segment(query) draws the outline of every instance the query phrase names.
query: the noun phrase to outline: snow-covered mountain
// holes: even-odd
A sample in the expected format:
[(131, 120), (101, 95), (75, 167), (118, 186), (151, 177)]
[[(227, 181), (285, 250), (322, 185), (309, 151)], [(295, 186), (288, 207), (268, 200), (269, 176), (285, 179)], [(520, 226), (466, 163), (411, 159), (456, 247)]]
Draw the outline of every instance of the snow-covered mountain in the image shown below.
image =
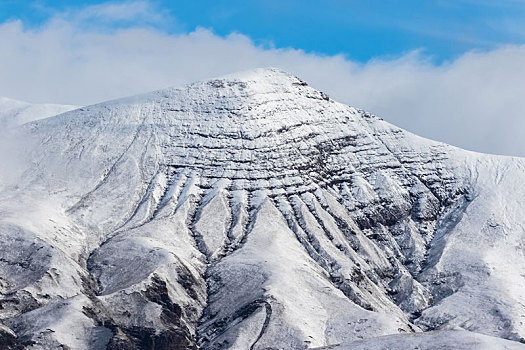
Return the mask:
[(32, 104), (0, 96), (0, 130), (10, 127), (17, 126), (29, 122), (57, 115), (78, 108), (71, 105), (45, 104)]
[(525, 349), (525, 191), (525, 159), (478, 154), (418, 137), (363, 111), (336, 102), (296, 77), (275, 69), (263, 69), (87, 107), (17, 127), (14, 140), (24, 140), (25, 147), (19, 157), (26, 167), (17, 184), (5, 184), (0, 196), (0, 341), (12, 348), (53, 349), (304, 349), (308, 348), (361, 349), (402, 348)]

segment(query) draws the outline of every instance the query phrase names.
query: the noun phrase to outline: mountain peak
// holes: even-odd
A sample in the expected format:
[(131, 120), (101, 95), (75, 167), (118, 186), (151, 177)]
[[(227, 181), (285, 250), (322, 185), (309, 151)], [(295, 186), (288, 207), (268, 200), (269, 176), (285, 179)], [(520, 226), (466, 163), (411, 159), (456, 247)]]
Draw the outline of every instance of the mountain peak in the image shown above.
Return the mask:
[[(94, 106), (103, 106), (137, 104), (156, 104), (166, 106), (170, 104), (178, 105), (185, 104), (198, 104), (203, 108), (207, 107), (211, 108), (239, 110), (243, 108), (252, 108), (251, 103), (259, 104), (266, 100), (266, 102), (288, 100), (305, 97), (318, 100), (331, 101), (328, 95), (311, 87), (304, 81), (297, 77), (278, 68), (258, 68), (201, 81), (194, 82), (183, 86), (166, 88), (152, 92), (101, 103)], [(200, 113), (194, 117), (199, 118)], [(262, 118), (266, 114), (260, 114)]]
[[(271, 95), (267, 97), (271, 100), (273, 94), (302, 94), (306, 93), (315, 94), (322, 94), (322, 98), (328, 100), (328, 96), (308, 86), (306, 82), (297, 77), (278, 68), (259, 68), (240, 72), (234, 73), (203, 81), (192, 83), (181, 89), (191, 92), (191, 90), (198, 90), (203, 94), (209, 93), (209, 96), (201, 96), (204, 98), (210, 99), (233, 98), (237, 97), (241, 98), (250, 95)], [(219, 88), (220, 94), (216, 93)], [(188, 97), (193, 98), (190, 94)]]
[(294, 82), (301, 81), (299, 78), (279, 68), (271, 67), (267, 67), (265, 68), (259, 68), (243, 71), (237, 72), (230, 74), (225, 75), (215, 78), (219, 80), (223, 79), (223, 80), (251, 82), (270, 82), (273, 84), (279, 83)]
[[(334, 102), (325, 94), (309, 86), (302, 80), (278, 69), (268, 67), (186, 85), (180, 88), (170, 88), (143, 95), (82, 108), (67, 115), (58, 120), (40, 124), (44, 127), (72, 129), (65, 125), (83, 123), (92, 127), (89, 133), (95, 137), (106, 137), (107, 129), (117, 129), (136, 128), (135, 145), (139, 140), (162, 150), (161, 157), (165, 163), (199, 173), (203, 181), (210, 181), (221, 173), (228, 174), (233, 185), (241, 189), (248, 188), (266, 190), (274, 187), (261, 180), (276, 177), (282, 183), (273, 190), (280, 191), (287, 186), (291, 194), (299, 188), (309, 188), (317, 181), (324, 182), (330, 178), (324, 178), (328, 171), (320, 161), (321, 154), (355, 146), (355, 139), (370, 138), (370, 128), (356, 109)], [(342, 156), (335, 167), (343, 166), (343, 158), (348, 160), (352, 153), (348, 152), (347, 156)], [(72, 136), (57, 136), (57, 142), (61, 143)], [(101, 139), (98, 144), (111, 144), (109, 139)]]

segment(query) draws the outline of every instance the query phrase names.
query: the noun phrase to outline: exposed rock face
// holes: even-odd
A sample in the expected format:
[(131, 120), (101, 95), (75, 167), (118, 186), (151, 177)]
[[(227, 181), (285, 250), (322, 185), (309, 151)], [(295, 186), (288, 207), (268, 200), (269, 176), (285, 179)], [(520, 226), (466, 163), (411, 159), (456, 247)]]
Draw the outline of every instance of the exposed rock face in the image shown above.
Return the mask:
[(0, 194), (0, 318), (5, 325), (0, 331), (8, 348), (137, 349), (300, 349), (344, 343), (391, 334), (460, 329), (521, 342), (525, 336), (524, 226), (525, 160), (476, 154), (414, 136), (367, 113), (335, 102), (299, 79), (277, 70), (266, 69), (84, 108), (20, 127), (17, 132), (37, 145), (26, 153), (30, 165), (16, 188), (5, 188)]

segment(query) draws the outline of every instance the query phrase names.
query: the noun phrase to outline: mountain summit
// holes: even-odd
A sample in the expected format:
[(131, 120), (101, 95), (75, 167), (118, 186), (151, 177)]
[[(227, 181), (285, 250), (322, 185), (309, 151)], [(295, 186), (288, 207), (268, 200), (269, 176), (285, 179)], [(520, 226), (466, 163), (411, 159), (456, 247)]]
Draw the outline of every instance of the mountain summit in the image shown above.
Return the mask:
[(523, 349), (525, 340), (525, 201), (525, 159), (478, 154), (417, 137), (366, 112), (336, 102), (298, 78), (276, 69), (262, 69), (82, 108), (17, 127), (15, 136), (27, 145), (20, 156), (28, 164), (16, 185), (5, 185), (0, 193), (0, 340), (7, 348), (58, 349), (303, 349), (328, 346), (344, 349), (409, 348), (430, 349), (451, 346), (457, 349), (500, 348)]

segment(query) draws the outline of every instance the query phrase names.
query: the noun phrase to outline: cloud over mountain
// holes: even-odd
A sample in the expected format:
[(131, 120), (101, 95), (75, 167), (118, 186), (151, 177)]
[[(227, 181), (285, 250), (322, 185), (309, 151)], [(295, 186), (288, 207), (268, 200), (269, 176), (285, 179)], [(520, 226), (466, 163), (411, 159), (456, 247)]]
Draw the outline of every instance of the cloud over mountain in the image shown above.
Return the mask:
[(486, 52), (469, 52), (454, 60), (437, 65), (421, 52), (417, 51), (393, 58), (383, 57), (363, 64), (351, 61), (342, 55), (328, 56), (292, 48), (277, 48), (270, 45), (259, 45), (243, 34), (233, 33), (224, 37), (214, 34), (212, 29), (198, 28), (190, 32), (171, 32), (162, 29), (164, 23), (177, 20), (148, 2), (137, 1), (129, 3), (110, 3), (57, 13), (48, 21), (37, 27), (28, 27), (18, 19), (0, 24), (0, 58), (3, 63), (0, 69), (0, 95), (35, 102), (48, 102), (84, 105), (168, 86), (181, 85), (192, 81), (256, 67), (276, 66), (302, 77), (339, 100), (371, 111), (402, 127), (421, 135), (477, 151), (525, 156), (525, 141), (520, 135), (525, 125), (523, 96), (525, 88), (521, 78), (525, 72), (525, 46), (507, 46)]

